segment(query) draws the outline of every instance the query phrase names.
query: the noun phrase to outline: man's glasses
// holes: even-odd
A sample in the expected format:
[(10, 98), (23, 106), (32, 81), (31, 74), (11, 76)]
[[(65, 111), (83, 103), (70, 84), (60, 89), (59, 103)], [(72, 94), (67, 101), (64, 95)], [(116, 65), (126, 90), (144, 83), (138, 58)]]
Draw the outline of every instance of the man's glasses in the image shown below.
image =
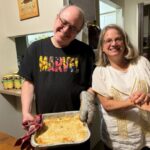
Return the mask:
[(120, 38), (117, 38), (113, 40), (114, 39), (110, 39), (104, 40), (104, 44), (110, 45), (111, 44), (114, 42), (117, 44), (119, 44), (124, 41), (123, 40), (120, 36)]
[(66, 20), (60, 17), (60, 15), (58, 15), (58, 17), (63, 27), (66, 27), (67, 26), (70, 32), (74, 33), (78, 33), (79, 31), (76, 27), (72, 25)]

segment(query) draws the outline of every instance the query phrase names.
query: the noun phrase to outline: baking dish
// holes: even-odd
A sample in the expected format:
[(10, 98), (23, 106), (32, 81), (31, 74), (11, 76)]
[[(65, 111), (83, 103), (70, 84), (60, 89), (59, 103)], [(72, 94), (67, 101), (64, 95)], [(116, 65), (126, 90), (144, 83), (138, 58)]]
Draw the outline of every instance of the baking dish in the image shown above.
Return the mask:
[[(49, 130), (48, 128), (52, 128), (53, 124), (52, 123), (47, 127), (44, 126), (41, 130), (36, 132), (36, 133), (32, 135), (31, 140), (31, 144), (33, 147), (40, 148), (50, 148), (63, 146), (79, 144), (83, 143), (89, 139), (90, 137), (90, 131), (86, 123), (81, 122), (79, 118), (79, 111), (68, 111), (64, 112), (54, 113), (43, 114), (43, 119), (44, 125), (47, 120), (53, 119), (58, 121), (58, 122), (53, 129), (52, 131), (51, 129), (49, 136), (47, 137), (46, 135), (46, 138), (52, 139), (54, 140), (58, 138), (59, 139), (61, 139), (59, 136), (63, 138), (64, 139), (71, 138), (69, 137), (62, 136), (64, 130), (64, 133), (69, 132), (70, 132), (69, 135), (71, 135), (72, 140), (74, 137), (75, 136), (79, 134), (81, 128), (81, 132), (83, 127), (84, 134), (84, 138), (82, 138), (79, 140), (74, 140), (62, 141), (56, 142), (58, 141), (47, 143), (49, 142), (42, 143), (42, 144), (37, 142), (37, 140), (39, 137), (42, 138), (42, 136), (45, 137), (41, 134), (46, 134), (45, 132)], [(75, 129), (75, 127), (72, 128), (72, 126), (76, 126), (74, 125), (77, 123), (71, 122), (75, 120), (71, 120), (74, 118), (76, 118), (78, 123), (81, 125), (79, 128)], [(65, 122), (64, 123), (64, 127), (62, 124), (59, 126), (59, 119), (61, 123)], [(62, 125), (64, 129), (60, 129), (58, 128), (62, 128)], [(63, 117), (65, 120), (61, 120)], [(69, 118), (69, 121), (67, 120), (66, 119), (67, 118)], [(54, 134), (50, 133), (53, 132)], [(66, 122), (68, 121), (68, 123)], [(74, 133), (73, 131), (74, 129)], [(58, 134), (58, 137), (57, 136)]]

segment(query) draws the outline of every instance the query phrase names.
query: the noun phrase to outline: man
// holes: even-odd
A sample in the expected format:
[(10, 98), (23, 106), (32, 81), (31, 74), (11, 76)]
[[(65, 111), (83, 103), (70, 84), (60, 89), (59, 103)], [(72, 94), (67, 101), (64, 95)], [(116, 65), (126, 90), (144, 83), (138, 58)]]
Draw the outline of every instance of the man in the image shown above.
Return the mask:
[[(74, 5), (69, 5), (71, 6), (67, 6), (60, 11), (55, 20), (53, 32), (54, 32), (54, 36), (46, 39), (34, 42), (28, 49), (22, 62), (21, 67), (19, 71), (20, 75), (25, 78), (22, 88), (21, 100), (22, 102), (22, 108), (23, 122), (29, 121), (34, 119), (31, 113), (32, 104), (34, 93), (35, 95), (36, 105), (36, 109), (37, 113), (43, 114), (44, 113), (59, 112), (75, 110), (79, 110), (80, 104), (80, 99), (84, 99), (84, 104), (88, 104), (86, 102), (87, 96), (90, 95), (93, 101), (93, 96), (88, 92), (84, 92), (90, 87), (91, 75), (93, 70), (94, 60), (94, 55), (92, 49), (87, 45), (75, 39), (76, 35), (80, 32), (84, 25), (84, 14), (82, 10), (78, 7)], [(89, 117), (92, 118), (93, 112), (91, 113), (92, 115), (88, 115), (88, 108), (81, 108), (81, 116), (82, 120), (87, 121), (87, 116), (91, 116)], [(74, 149), (84, 149), (88, 150), (90, 146), (84, 147), (80, 146)]]

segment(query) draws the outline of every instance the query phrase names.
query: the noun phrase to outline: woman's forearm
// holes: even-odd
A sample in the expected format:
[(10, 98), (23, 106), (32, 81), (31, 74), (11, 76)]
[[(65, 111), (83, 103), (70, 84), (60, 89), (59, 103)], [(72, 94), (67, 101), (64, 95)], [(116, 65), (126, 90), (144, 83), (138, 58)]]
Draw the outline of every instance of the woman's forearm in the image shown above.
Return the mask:
[(98, 98), (100, 102), (106, 111), (110, 111), (119, 109), (130, 108), (135, 107), (134, 103), (129, 99), (125, 100), (116, 100), (109, 98), (104, 97), (100, 95), (98, 95)]

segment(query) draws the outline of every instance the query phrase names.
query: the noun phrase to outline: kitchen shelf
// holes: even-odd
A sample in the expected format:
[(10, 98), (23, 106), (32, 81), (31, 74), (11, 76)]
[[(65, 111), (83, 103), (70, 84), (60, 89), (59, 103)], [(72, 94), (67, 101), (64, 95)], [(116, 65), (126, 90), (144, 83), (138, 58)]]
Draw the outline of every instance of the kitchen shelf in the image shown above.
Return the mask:
[(19, 89), (9, 89), (11, 90), (0, 89), (0, 93), (3, 94), (15, 96), (20, 97), (21, 95), (21, 90)]

